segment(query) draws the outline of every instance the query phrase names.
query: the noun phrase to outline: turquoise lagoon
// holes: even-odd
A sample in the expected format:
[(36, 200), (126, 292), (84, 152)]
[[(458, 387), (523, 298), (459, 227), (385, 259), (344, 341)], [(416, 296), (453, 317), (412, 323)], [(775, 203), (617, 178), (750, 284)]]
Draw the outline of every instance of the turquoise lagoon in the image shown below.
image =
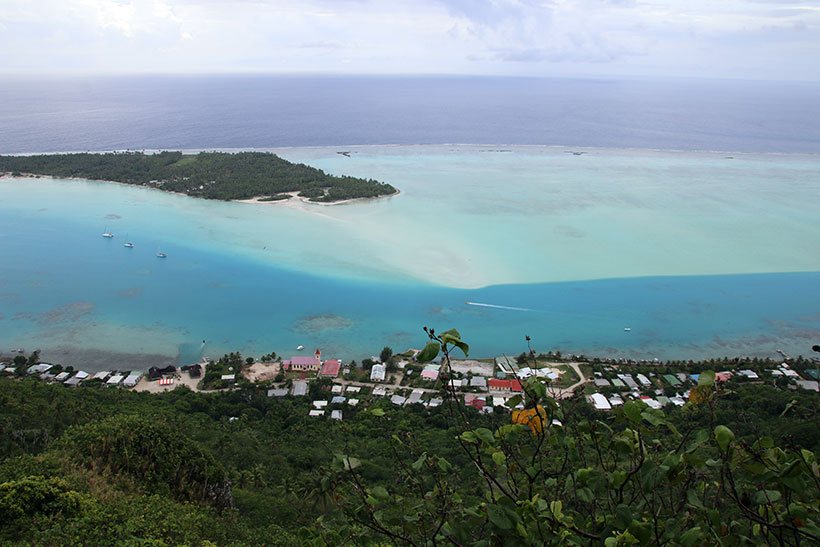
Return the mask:
[[(236, 349), (253, 356), (272, 351), (288, 356), (298, 344), (346, 359), (361, 359), (389, 345), (398, 350), (424, 344), (423, 325), (460, 329), (478, 357), (525, 350), (524, 335), (531, 335), (536, 349), (638, 358), (696, 358), (729, 355), (771, 355), (776, 349), (806, 354), (813, 343), (820, 343), (820, 157), (809, 155), (763, 155), (587, 149), (579, 156), (564, 148), (480, 146), (373, 146), (369, 147), (277, 149), (280, 155), (334, 172), (386, 180), (401, 189), (401, 194), (387, 199), (337, 205), (223, 203), (201, 200), (118, 184), (56, 179), (0, 179), (0, 350), (43, 348), (45, 358), (95, 368), (183, 362)], [(106, 227), (116, 234), (112, 241), (99, 237)], [(133, 250), (122, 247), (126, 237), (135, 243)], [(168, 254), (167, 260), (155, 257), (159, 248)]]

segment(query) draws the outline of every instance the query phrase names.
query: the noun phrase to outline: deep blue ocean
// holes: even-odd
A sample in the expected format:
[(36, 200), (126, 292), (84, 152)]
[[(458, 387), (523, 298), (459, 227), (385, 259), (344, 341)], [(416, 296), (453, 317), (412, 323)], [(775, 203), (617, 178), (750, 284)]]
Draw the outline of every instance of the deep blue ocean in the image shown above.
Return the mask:
[(1, 78), (0, 87), (0, 153), (12, 153), (128, 149), (187, 149), (331, 146), (362, 144), (532, 144), (619, 148), (820, 153), (820, 83), (755, 82), (726, 80), (562, 79), (467, 77), (213, 76), (144, 76), (128, 77)]

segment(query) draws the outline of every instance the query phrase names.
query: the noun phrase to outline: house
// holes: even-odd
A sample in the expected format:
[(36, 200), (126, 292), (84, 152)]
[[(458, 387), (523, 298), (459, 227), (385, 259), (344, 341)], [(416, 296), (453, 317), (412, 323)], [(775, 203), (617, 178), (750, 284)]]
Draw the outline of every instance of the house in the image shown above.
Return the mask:
[(615, 378), (616, 379), (612, 379), (612, 385), (616, 387), (626, 387), (624, 383), (621, 379)]
[(495, 407), (502, 407), (505, 405), (506, 399), (503, 397), (497, 396), (493, 396), (492, 399), (492, 405)]
[(95, 373), (92, 379), (105, 381), (109, 376), (113, 374), (113, 372), (111, 371), (101, 371), (99, 372)]
[(341, 404), (345, 402), (346, 401), (346, 397), (339, 395), (338, 396), (334, 396), (331, 400), (331, 404)]
[(344, 385), (340, 385), (336, 384), (338, 385), (333, 385), (331, 388), (331, 393), (336, 394), (340, 394), (344, 392)]
[(645, 375), (641, 374), (637, 374), (637, 379), (643, 386), (647, 386), (652, 385), (650, 381)]
[(342, 419), (342, 411), (340, 410), (333, 410), (331, 413), (331, 419), (341, 421)]
[(88, 378), (88, 374), (82, 371), (79, 371), (73, 376), (64, 382), (64, 385), (71, 387), (75, 387), (82, 381)]
[(632, 376), (627, 374), (619, 374), (618, 376), (624, 383), (624, 384), (630, 388), (634, 389), (638, 388), (638, 384), (637, 384)]
[(307, 395), (307, 382), (303, 380), (298, 380), (293, 382), (291, 389), (291, 396), (303, 396)]
[(312, 405), (316, 408), (324, 408), (328, 405), (328, 401), (324, 400), (316, 400), (312, 402)]
[(286, 388), (283, 388), (279, 389), (269, 389), (267, 393), (268, 397), (275, 397), (279, 398), (284, 397), (288, 394), (288, 390)]
[(55, 381), (62, 382), (68, 379), (71, 373), (67, 372), (62, 372), (58, 374), (57, 374), (54, 379)]
[(495, 357), (495, 361), (501, 372), (505, 375), (513, 375), (516, 364), (514, 360), (505, 355), (503, 356)]
[(481, 411), (485, 408), (486, 404), (486, 402), (484, 398), (474, 398), (469, 405), (470, 406), (480, 411)]
[(318, 372), (321, 368), (321, 362), (319, 358), (315, 356), (295, 356), (288, 360), (283, 361), (284, 370), (293, 371)]
[(350, 406), (355, 406), (359, 403), (359, 399), (353, 398), (347, 400), (347, 404)]
[(681, 385), (681, 381), (675, 376), (671, 374), (667, 374), (663, 375), (664, 380), (671, 386), (673, 387), (677, 387)]
[(619, 406), (624, 404), (623, 400), (620, 396), (616, 394), (609, 397), (609, 402), (611, 406)]
[(221, 381), (235, 382), (236, 378), (236, 374), (225, 374), (220, 377)]
[(597, 410), (611, 410), (612, 407), (606, 397), (602, 394), (598, 393), (591, 394), (591, 399), (594, 406)]
[(611, 385), (609, 381), (605, 378), (596, 378), (594, 381), (595, 386), (600, 387), (608, 387)]
[(439, 406), (443, 403), (443, 399), (439, 398), (433, 398), (428, 401), (427, 406), (430, 408), (438, 407)]
[(375, 396), (386, 396), (387, 392), (387, 388), (383, 386), (379, 386), (375, 388), (374, 389), (372, 393)]
[(39, 363), (41, 364), (34, 365), (28, 368), (27, 371), (28, 374), (41, 374), (46, 372), (54, 366), (52, 364), (44, 363)]
[(486, 389), (487, 387), (487, 379), (482, 376), (474, 376), (470, 379), (469, 386), (472, 387)]
[(346, 390), (349, 393), (356, 393), (360, 392), (360, 386), (348, 386)]
[(370, 380), (376, 382), (381, 382), (385, 380), (386, 370), (385, 366), (380, 364), (373, 364), (371, 371)]
[(164, 368), (154, 367), (149, 368), (148, 373), (148, 380), (156, 380), (167, 374), (175, 374), (177, 369), (173, 366), (169, 366)]
[(715, 375), (715, 381), (718, 382), (725, 382), (729, 380), (733, 377), (733, 372), (729, 371), (726, 371), (722, 372), (716, 372)]
[(341, 365), (340, 361), (335, 359), (329, 359), (323, 363), (319, 372), (319, 377), (334, 378), (338, 376)]
[(525, 379), (533, 375), (534, 374), (533, 370), (529, 367), (521, 367), (516, 374), (517, 378)]
[(517, 393), (522, 392), (522, 386), (519, 380), (515, 379), (504, 380), (496, 379), (491, 379), (487, 382), (490, 393), (509, 393), (513, 392)]
[(405, 397), (398, 395), (393, 395), (390, 400), (390, 402), (396, 405), (401, 406), (405, 404), (407, 400)]
[(135, 387), (142, 377), (142, 373), (132, 373), (121, 383), (125, 387)]
[(324, 410), (310, 410), (309, 412), (309, 416), (314, 417), (316, 417), (323, 416), (325, 412)]
[(423, 390), (414, 389), (408, 398), (406, 402), (406, 404), (415, 404), (420, 402), (423, 394)]
[(816, 392), (820, 391), (820, 382), (812, 380), (811, 381), (807, 380), (798, 380), (794, 382), (803, 389)]
[(421, 374), (421, 378), (426, 380), (435, 381), (437, 380), (439, 375), (440, 365), (426, 365), (424, 369), (422, 370)]
[[(106, 383), (106, 385), (118, 385), (125, 379), (125, 375), (116, 374), (111, 377), (110, 377)], [(59, 374), (57, 378), (58, 380), (60, 375)], [(64, 373), (67, 374), (69, 373)]]

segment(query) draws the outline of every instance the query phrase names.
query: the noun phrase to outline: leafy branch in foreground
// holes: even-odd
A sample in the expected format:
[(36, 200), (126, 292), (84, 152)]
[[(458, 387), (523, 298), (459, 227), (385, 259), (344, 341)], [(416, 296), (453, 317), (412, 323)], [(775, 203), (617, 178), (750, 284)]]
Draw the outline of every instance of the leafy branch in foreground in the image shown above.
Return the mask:
[[(751, 442), (739, 441), (728, 427), (714, 422), (714, 406), (721, 395), (712, 372), (703, 373), (684, 410), (684, 428), (679, 429), (662, 411), (652, 409), (636, 399), (610, 415), (597, 414), (578, 394), (559, 403), (549, 395), (549, 383), (535, 375), (523, 382), (523, 395), (509, 401), (516, 408), (511, 418), (497, 414), (492, 428), (471, 426), (477, 415), (466, 408), (449, 380), (442, 390), (466, 465), (460, 471), (410, 432), (393, 434), (389, 439), (400, 471), (390, 486), (369, 486), (357, 465), (338, 465), (331, 471), (335, 500), (350, 520), (396, 543), (415, 545), (437, 544), (474, 545), (743, 545), (747, 544), (806, 545), (820, 542), (820, 472), (815, 453), (799, 447), (779, 447), (767, 436)], [(451, 353), (457, 347), (467, 356), (469, 348), (455, 329), (440, 333), (424, 327), (429, 341), (416, 359), (427, 363), (442, 354), (442, 371), (452, 380)], [(378, 407), (370, 412), (384, 423), (384, 431), (395, 431), (394, 412)], [(338, 455), (340, 462), (352, 461), (352, 456)]]

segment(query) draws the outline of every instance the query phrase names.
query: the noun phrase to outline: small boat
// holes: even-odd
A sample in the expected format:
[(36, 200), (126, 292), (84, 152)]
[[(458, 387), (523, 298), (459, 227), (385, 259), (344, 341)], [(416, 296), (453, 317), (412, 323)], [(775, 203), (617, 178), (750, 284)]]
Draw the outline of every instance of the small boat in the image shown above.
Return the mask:
[(632, 329), (629, 327), (624, 327), (624, 331), (627, 332), (631, 332)]
[(304, 346), (302, 345), (298, 345), (296, 349), (299, 351), (303, 350), (304, 348)]
[(156, 255), (159, 258), (166, 258), (167, 256), (167, 254), (161, 251), (158, 251)]
[[(132, 242), (128, 241), (126, 241), (123, 245), (124, 247), (129, 248), (134, 248), (134, 244)], [(128, 236), (126, 233), (126, 240), (128, 240)]]
[(102, 237), (107, 238), (113, 238), (114, 236), (108, 229), (108, 227), (106, 227), (104, 233), (103, 231)]

